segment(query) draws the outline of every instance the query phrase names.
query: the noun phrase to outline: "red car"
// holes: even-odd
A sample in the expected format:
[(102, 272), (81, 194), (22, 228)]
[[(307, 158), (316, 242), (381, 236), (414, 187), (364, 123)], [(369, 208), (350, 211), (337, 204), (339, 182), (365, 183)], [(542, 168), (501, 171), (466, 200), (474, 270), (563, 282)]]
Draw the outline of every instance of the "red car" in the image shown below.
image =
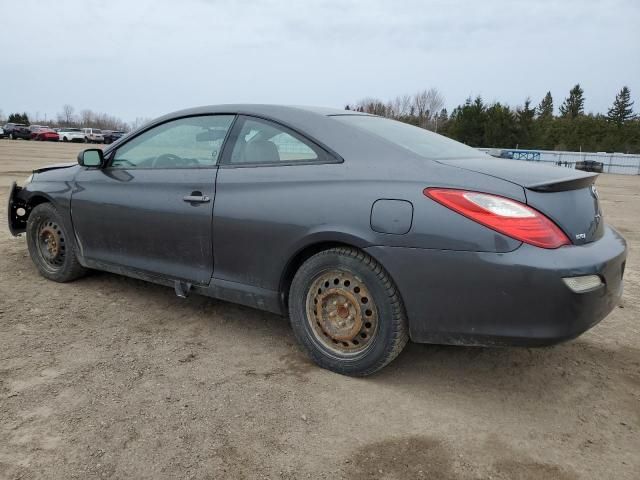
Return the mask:
[(59, 141), (59, 137), (58, 133), (51, 129), (47, 127), (40, 127), (33, 130), (31, 136), (32, 140), (49, 141)]

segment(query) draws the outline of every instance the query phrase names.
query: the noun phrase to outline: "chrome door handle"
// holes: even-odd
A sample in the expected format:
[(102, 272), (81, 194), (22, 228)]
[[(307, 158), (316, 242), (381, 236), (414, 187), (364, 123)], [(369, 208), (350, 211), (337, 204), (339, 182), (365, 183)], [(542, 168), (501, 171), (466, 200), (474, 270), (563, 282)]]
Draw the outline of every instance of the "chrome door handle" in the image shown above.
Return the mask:
[(210, 202), (210, 197), (205, 195), (188, 195), (183, 197), (184, 202), (195, 203), (206, 203)]

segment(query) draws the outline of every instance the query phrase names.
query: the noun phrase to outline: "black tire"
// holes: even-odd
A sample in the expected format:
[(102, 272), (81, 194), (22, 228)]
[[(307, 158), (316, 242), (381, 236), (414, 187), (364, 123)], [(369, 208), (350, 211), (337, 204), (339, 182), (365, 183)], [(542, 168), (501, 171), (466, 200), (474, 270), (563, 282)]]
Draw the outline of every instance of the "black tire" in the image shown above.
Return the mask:
[(64, 137), (63, 138), (63, 142), (68, 142), (68, 138), (66, 136)]
[(61, 217), (54, 206), (49, 203), (43, 203), (35, 207), (31, 212), (28, 219), (26, 228), (28, 249), (33, 262), (43, 277), (58, 282), (67, 282), (77, 279), (86, 273), (86, 269), (78, 262), (75, 243), (72, 234), (65, 228)]
[(13, 133), (10, 133), (9, 135), (9, 139), (11, 140), (15, 140), (15, 137)]
[[(383, 368), (399, 355), (408, 341), (408, 326), (403, 302), (390, 276), (376, 260), (358, 249), (341, 247), (323, 251), (309, 258), (298, 270), (293, 279), (289, 294), (289, 312), (291, 325), (298, 342), (311, 359), (323, 368), (342, 374), (353, 376), (367, 376)], [(340, 302), (344, 301), (344, 308), (336, 304), (335, 297)]]

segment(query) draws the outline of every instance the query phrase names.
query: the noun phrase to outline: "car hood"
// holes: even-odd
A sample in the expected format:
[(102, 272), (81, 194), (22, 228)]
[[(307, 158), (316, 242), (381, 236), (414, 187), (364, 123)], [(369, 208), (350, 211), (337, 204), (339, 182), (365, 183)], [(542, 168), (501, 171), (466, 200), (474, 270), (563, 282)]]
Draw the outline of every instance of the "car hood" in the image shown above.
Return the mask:
[(65, 163), (62, 163), (54, 164), (38, 168), (33, 170), (33, 173), (40, 173), (48, 171), (53, 170), (68, 168), (78, 165), (77, 162), (69, 162)]

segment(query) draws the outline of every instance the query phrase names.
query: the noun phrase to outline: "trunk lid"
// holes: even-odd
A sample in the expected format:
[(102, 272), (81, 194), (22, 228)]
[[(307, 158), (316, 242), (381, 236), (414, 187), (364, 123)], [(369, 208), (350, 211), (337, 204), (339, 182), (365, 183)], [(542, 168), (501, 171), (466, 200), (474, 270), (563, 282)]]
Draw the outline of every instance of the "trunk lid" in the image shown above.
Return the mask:
[(598, 174), (532, 162), (500, 159), (491, 157), (480, 157), (476, 159), (449, 159), (439, 160), (440, 163), (492, 176), (522, 186), (525, 190), (527, 204), (543, 213), (556, 223), (567, 235), (574, 246), (598, 240), (604, 234), (604, 226), (595, 181)]

